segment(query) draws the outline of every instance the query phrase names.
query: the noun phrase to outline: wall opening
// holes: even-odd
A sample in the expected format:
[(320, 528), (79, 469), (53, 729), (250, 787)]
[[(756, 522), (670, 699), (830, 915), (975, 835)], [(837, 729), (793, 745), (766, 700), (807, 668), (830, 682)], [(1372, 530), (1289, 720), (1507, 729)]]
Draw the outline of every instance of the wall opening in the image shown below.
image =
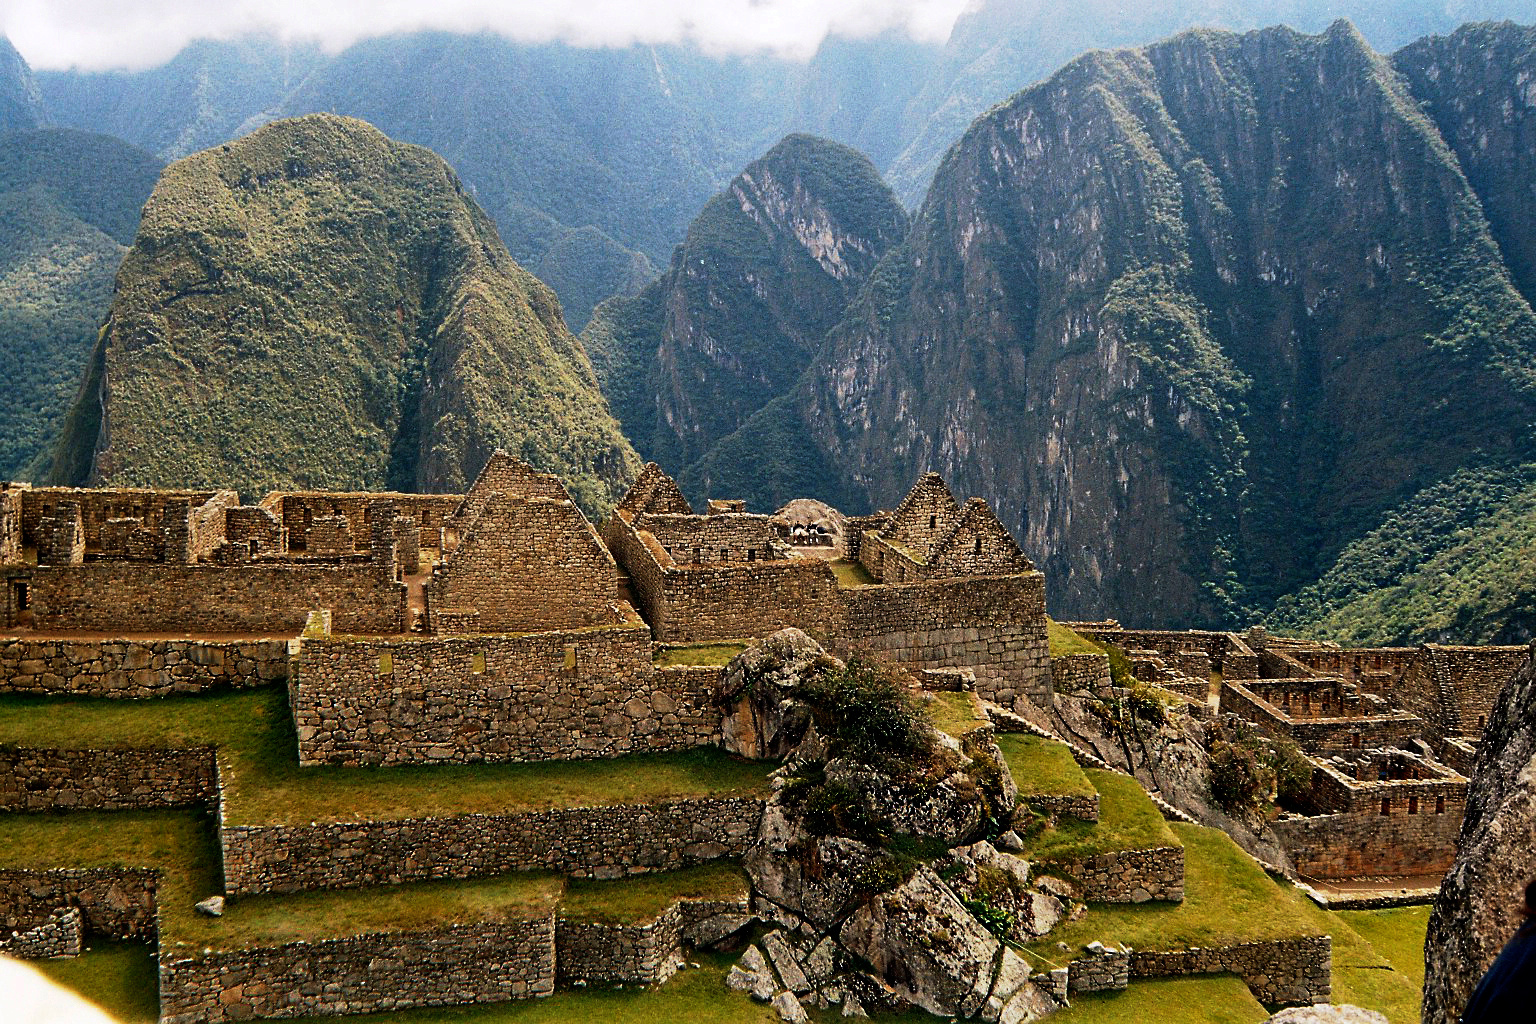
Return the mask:
[(1380, 815), (1385, 816), (1390, 816), (1391, 812), (1391, 797), (1383, 797), (1381, 803)]
[(1418, 814), (1418, 796), (1410, 795), (1408, 799), (1408, 814), (1413, 815)]

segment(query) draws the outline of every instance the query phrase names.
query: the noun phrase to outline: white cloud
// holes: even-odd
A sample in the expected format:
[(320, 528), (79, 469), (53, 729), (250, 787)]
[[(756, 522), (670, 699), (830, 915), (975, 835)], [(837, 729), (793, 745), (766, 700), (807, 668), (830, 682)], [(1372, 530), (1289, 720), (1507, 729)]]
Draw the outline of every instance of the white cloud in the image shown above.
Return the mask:
[(493, 31), (519, 41), (540, 42), (555, 40), (590, 46), (690, 41), (711, 52), (774, 52), (799, 59), (810, 55), (829, 31), (860, 37), (896, 28), (920, 39), (943, 40), (966, 0), (572, 0), (207, 0), (0, 0), (0, 28), (34, 68), (141, 68), (163, 63), (194, 38), (226, 39), (254, 32), (291, 40), (315, 40), (332, 52), (366, 37), (430, 28), (463, 32)]
[(5, 993), (4, 1019), (15, 1024), (114, 1024), (109, 1017), (74, 994), (56, 985), (30, 966), (0, 955), (0, 992)]

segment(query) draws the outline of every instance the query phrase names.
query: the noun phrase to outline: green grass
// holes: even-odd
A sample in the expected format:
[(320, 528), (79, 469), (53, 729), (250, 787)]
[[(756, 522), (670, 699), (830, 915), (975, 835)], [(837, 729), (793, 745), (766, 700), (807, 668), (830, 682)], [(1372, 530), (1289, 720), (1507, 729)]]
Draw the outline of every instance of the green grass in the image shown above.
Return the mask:
[(975, 728), (987, 725), (990, 721), (983, 713), (974, 694), (969, 692), (939, 692), (931, 695), (932, 699), (924, 703), (924, 709), (935, 727), (945, 733), (957, 738)]
[(571, 879), (560, 907), (560, 915), (566, 919), (609, 923), (636, 923), (652, 921), (679, 899), (732, 899), (747, 896), (750, 885), (740, 866), (734, 862), (719, 861), (684, 870), (656, 873), (609, 881)]
[(840, 588), (847, 589), (874, 585), (878, 582), (861, 563), (847, 559), (836, 559), (828, 563), (837, 579)]
[[(1181, 903), (1094, 904), (1084, 918), (1065, 924), (1031, 947), (1032, 952), (1057, 966), (1076, 955), (1083, 945), (1096, 939), (1144, 950), (1172, 950), (1324, 934), (1335, 930), (1330, 918), (1292, 886), (1274, 881), (1223, 833), (1199, 826), (1175, 823), (1170, 826), (1185, 848), (1185, 898)], [(1055, 949), (1056, 942), (1065, 942), (1073, 952), (1064, 955)]]
[(1334, 1002), (1360, 1005), (1381, 1012), (1394, 1024), (1419, 1024), (1424, 970), (1423, 947), (1430, 907), (1407, 907), (1382, 910), (1333, 912), (1328, 914), (1335, 924), (1333, 988)]
[(1266, 1020), (1270, 1014), (1255, 998), (1241, 979), (1229, 974), (1137, 981), (1121, 992), (1076, 995), (1072, 999), (1072, 1006), (1049, 1017), (1052, 1024), (1142, 1024), (1151, 1020), (1163, 1024), (1252, 1024)]
[(31, 961), (31, 966), (58, 984), (75, 992), (111, 1015), (120, 1024), (155, 1024), (158, 1020), (158, 980), (154, 953), (147, 944), (139, 942), (107, 943), (98, 940), (77, 958)]
[(1104, 648), (1054, 620), (1047, 618), (1049, 649), (1051, 657), (1086, 654), (1105, 654)]
[(1065, 744), (1022, 733), (997, 734), (996, 740), (1008, 764), (1021, 798), (1042, 795), (1061, 795), (1092, 796), (1096, 790)]
[(300, 824), (315, 821), (387, 820), (438, 815), (532, 811), (557, 807), (649, 802), (673, 798), (764, 794), (769, 766), (739, 760), (713, 749), (605, 760), (458, 766), (412, 765), (380, 768), (298, 767), (295, 735), (282, 686), (253, 691), (141, 701), (0, 697), (0, 743), (58, 747), (217, 745), (226, 788), (226, 816), (230, 824)]
[(1056, 826), (1026, 837), (1027, 855), (1031, 860), (1067, 861), (1112, 851), (1142, 849), (1180, 845), (1180, 839), (1138, 783), (1132, 778), (1114, 773), (1089, 769), (1084, 773), (1100, 796), (1100, 818), (1097, 824), (1070, 818), (1062, 818)]
[(735, 642), (689, 645), (663, 648), (652, 658), (657, 667), (691, 666), (724, 666), (747, 648), (748, 642)]

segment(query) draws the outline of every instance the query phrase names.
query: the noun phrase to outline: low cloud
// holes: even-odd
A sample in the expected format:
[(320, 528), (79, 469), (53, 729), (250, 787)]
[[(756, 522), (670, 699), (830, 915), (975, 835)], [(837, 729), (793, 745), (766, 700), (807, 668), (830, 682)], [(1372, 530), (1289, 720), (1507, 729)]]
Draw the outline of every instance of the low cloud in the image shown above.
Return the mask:
[(525, 42), (563, 41), (582, 46), (623, 46), (632, 43), (690, 42), (714, 53), (770, 52), (793, 58), (807, 58), (829, 32), (861, 37), (895, 29), (919, 39), (943, 41), (966, 0), (619, 0), (577, 0), (565, 4), (539, 0), (283, 0), (68, 0), (0, 0), (0, 28), (35, 69), (138, 69), (163, 63), (194, 38), (226, 39), (259, 33), (294, 42), (313, 41), (334, 52), (366, 37), (428, 29), (462, 32), (490, 31)]

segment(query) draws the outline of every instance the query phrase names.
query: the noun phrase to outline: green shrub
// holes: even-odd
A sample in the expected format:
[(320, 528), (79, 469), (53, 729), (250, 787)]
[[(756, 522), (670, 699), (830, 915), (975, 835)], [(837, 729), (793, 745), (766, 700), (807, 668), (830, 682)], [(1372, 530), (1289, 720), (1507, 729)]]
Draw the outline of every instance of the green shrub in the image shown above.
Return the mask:
[(1225, 811), (1235, 814), (1249, 814), (1259, 812), (1266, 806), (1274, 784), (1274, 770), (1264, 763), (1251, 745), (1218, 739), (1210, 747), (1208, 764), (1211, 795)]

